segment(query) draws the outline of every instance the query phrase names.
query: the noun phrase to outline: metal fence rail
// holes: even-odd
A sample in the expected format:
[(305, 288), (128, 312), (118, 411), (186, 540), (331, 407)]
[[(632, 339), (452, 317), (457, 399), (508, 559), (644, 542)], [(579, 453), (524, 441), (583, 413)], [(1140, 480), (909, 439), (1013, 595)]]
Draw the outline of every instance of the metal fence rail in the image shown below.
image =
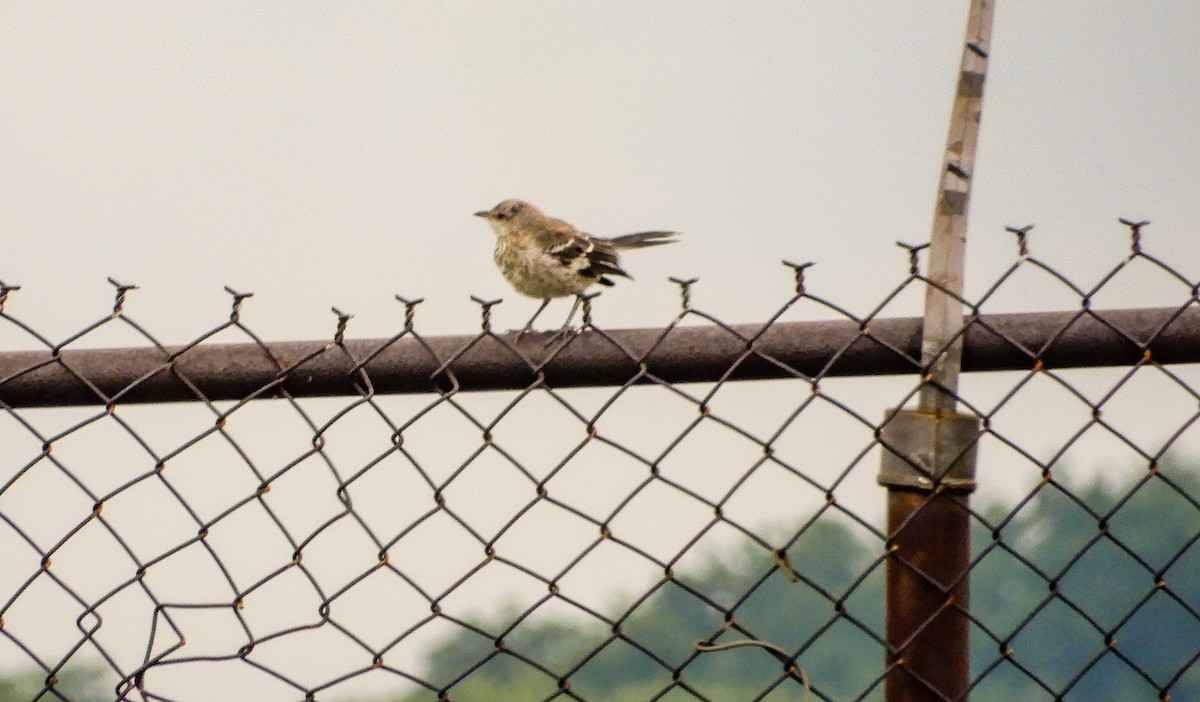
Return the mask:
[[(237, 292), (229, 319), (182, 346), (163, 346), (125, 310), (130, 288), (120, 285), (113, 312), (62, 343), (45, 339), (13, 310), (26, 291), (2, 288), (0, 323), (46, 350), (0, 354), (0, 678), (0, 700), (618, 700), (878, 700), (894, 671), (924, 680), (902, 651), (922, 643), (934, 620), (918, 622), (914, 640), (889, 644), (884, 629), (885, 565), (893, 563), (930, 579), (945, 549), (963, 545), (940, 533), (914, 552), (897, 549), (897, 529), (887, 529), (876, 479), (881, 458), (892, 453), (887, 424), (927, 384), (919, 320), (877, 317), (897, 295), (929, 286), (912, 252), (910, 269), (874, 313), (858, 317), (807, 289), (802, 265), (771, 321), (731, 326), (692, 305), (686, 280), (679, 316), (662, 330), (586, 330), (555, 345), (491, 330), (489, 302), (476, 336), (420, 336), (412, 300), (397, 335), (382, 340), (349, 340), (344, 314), (329, 342), (266, 343), (252, 332)], [(1182, 700), (1200, 695), (1200, 494), (1195, 422), (1200, 416), (1200, 286), (1142, 248), (1138, 224), (1130, 253), (1094, 286), (1078, 286), (1027, 250), (1025, 229), (1013, 265), (977, 300), (964, 300), (963, 382), (953, 398), (975, 421), (981, 496), (967, 506), (971, 603), (934, 593), (967, 619), (972, 643), (967, 693), (975, 700)], [(1072, 312), (989, 313), (997, 293), (1026, 273), (1039, 274), (1080, 301)], [(1091, 301), (1128, 274), (1173, 280), (1175, 293), (1149, 309), (1093, 310)], [(108, 325), (123, 325), (148, 341), (136, 349), (88, 349), (89, 334)], [(934, 474), (927, 489), (911, 493), (917, 516), (954, 485)], [(782, 321), (807, 311), (838, 320)]]
[[(518, 343), (509, 335), (423, 337), (411, 329), (392, 339), (229, 344), (79, 350), (52, 348), (43, 352), (0, 352), (0, 400), (12, 407), (81, 405), (118, 399), (124, 402), (157, 402), (237, 399), (282, 389), (295, 398), (354, 394), (355, 372), (367, 372), (377, 393), (424, 393), (436, 390), (440, 380), (451, 375), (460, 390), (522, 389), (541, 376), (553, 387), (594, 387), (651, 382), (650, 377), (671, 383), (823, 376), (907, 375), (920, 371), (921, 318), (881, 319), (670, 327), (666, 329), (586, 330), (562, 348), (545, 349), (535, 336)], [(1200, 310), (1186, 306), (1145, 309), (1089, 310), (970, 316), (964, 332), (963, 368), (967, 371), (1027, 370), (1037, 364), (1058, 369), (1130, 365), (1149, 353), (1160, 363), (1200, 362)]]

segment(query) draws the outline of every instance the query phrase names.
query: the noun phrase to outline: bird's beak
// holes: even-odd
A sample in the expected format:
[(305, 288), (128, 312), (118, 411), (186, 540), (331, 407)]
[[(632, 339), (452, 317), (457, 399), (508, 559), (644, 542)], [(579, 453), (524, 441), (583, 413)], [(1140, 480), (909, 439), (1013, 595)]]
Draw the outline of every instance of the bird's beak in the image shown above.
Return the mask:
[(490, 215), (489, 209), (484, 211), (478, 211), (474, 213), (474, 216), (486, 218)]

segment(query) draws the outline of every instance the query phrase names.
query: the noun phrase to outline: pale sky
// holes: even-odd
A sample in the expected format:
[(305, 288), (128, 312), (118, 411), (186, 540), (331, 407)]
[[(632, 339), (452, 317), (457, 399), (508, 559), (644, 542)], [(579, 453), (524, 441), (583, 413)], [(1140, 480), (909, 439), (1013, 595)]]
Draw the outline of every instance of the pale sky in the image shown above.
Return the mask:
[[(497, 314), (503, 328), (521, 324), (535, 304), (510, 292), (490, 261), (492, 232), (470, 213), (517, 196), (598, 235), (662, 227), (685, 232), (685, 243), (629, 257), (636, 281), (605, 292), (596, 319), (609, 327), (660, 324), (676, 310), (677, 295), (667, 276), (700, 277), (696, 303), (730, 321), (757, 321), (774, 309), (789, 281), (778, 260), (818, 261), (812, 280), (822, 293), (857, 311), (867, 311), (905, 271), (894, 240), (926, 240), (965, 22), (965, 2), (895, 3), (440, 3), (116, 3), (5, 3), (0, 11), (0, 159), (0, 206), (7, 243), (0, 280), (25, 286), (8, 308), (59, 339), (107, 309), (110, 277), (141, 286), (128, 310), (171, 342), (185, 341), (224, 317), (225, 285), (258, 293), (247, 307), (246, 321), (270, 339), (323, 338), (333, 332), (332, 304), (354, 314), (352, 336), (385, 336), (400, 326), (395, 294), (426, 298), (417, 321), (427, 333), (467, 332), (478, 319), (468, 295), (507, 299)], [(1084, 278), (1097, 272), (1077, 260), (1091, 252), (1118, 257), (1126, 243), (1117, 216), (1152, 219), (1147, 245), (1196, 276), (1200, 255), (1192, 244), (1200, 211), (1191, 174), (1200, 173), (1200, 141), (1191, 137), (1200, 105), (1200, 5), (1184, 2), (1002, 2), (997, 10), (971, 218), (968, 290), (1010, 262), (1013, 247), (1002, 227), (1035, 223), (1034, 251)]]
[[(392, 296), (423, 297), (416, 328), (426, 335), (473, 333), (479, 317), (469, 295), (506, 300), (495, 312), (500, 330), (521, 325), (537, 304), (510, 291), (491, 262), (492, 232), (471, 213), (517, 196), (596, 235), (669, 228), (685, 234), (680, 244), (630, 254), (625, 265), (635, 278), (603, 293), (593, 315), (601, 327), (662, 326), (678, 312), (678, 292), (667, 276), (698, 277), (692, 303), (729, 323), (761, 322), (789, 298), (793, 281), (779, 260), (814, 261), (809, 290), (860, 314), (873, 309), (907, 274), (907, 260), (893, 242), (927, 240), (966, 17), (966, 2), (680, 2), (591, 3), (6, 2), (0, 5), (0, 164), (1, 281), (22, 285), (4, 309), (57, 342), (107, 314), (113, 297), (106, 277), (140, 285), (125, 309), (166, 344), (187, 342), (228, 318), (226, 285), (253, 293), (242, 318), (268, 342), (332, 337), (331, 305), (353, 314), (351, 338), (391, 336), (403, 326), (403, 309)], [(1197, 116), (1200, 112), (1200, 2), (1004, 2), (997, 7), (969, 229), (967, 296), (978, 295), (1015, 260), (1016, 243), (1003, 227), (1033, 224), (1032, 251), (1087, 290), (1127, 254), (1130, 240), (1116, 218), (1150, 219), (1143, 246), (1193, 281), (1200, 277)], [(207, 516), (254, 487), (228, 446), (200, 446), (172, 461), (172, 477)], [(7, 513), (48, 543), (89, 513), (91, 502), (49, 478), (24, 481), (5, 496)], [(281, 466), (312, 437), (281, 402), (239, 409), (229, 426), (263, 466)], [(864, 429), (826, 407), (807, 411), (789, 439), (805, 468), (830, 481), (862, 445), (842, 438)], [(1041, 458), (1091, 416), (1051, 387), (998, 417)], [(54, 455), (106, 486), (146, 470), (146, 455), (111, 424), (106, 435), (65, 439)], [(498, 428), (498, 439), (532, 465), (570, 449), (578, 425), (546, 410), (540, 395)], [(159, 552), (196, 531), (165, 496), (146, 489), (104, 513), (133, 532), (154, 520), (140, 548)], [(1196, 409), (1189, 396), (1171, 416), (1159, 379), (1104, 416), (1150, 446)], [(529, 495), (508, 492), (502, 466), (468, 471), (447, 499), (492, 527)], [(203, 407), (122, 407), (119, 413), (163, 451), (212, 424)], [(739, 385), (723, 389), (724, 410), (765, 435), (796, 404), (791, 388)], [(754, 460), (754, 446), (687, 444), (664, 467), (717, 493), (730, 477), (705, 456), (740, 465)], [(301, 526), (336, 509), (327, 476), (296, 470), (297, 483), (276, 485), (272, 497)], [(1183, 305), (1187, 287), (1151, 274), (1112, 285), (1096, 299), (1098, 308)], [(1007, 286), (987, 310), (1078, 309), (1078, 298), (1030, 274)], [(211, 538), (253, 576), (278, 562), (261, 559), (272, 526), (240, 522)], [(51, 626), (31, 606), (7, 614), (5, 627), (48, 656), (75, 632), (73, 615)], [(449, 471), (470, 447), (437, 443), (442, 436), (472, 436), (453, 412), (407, 445), (437, 471)], [(831, 382), (837, 398), (875, 418), (916, 379)], [(210, 600), (204, 558), (155, 569), (159, 598)], [(991, 496), (1037, 483), (1036, 471), (992, 445), (981, 461)], [(634, 469), (597, 480), (588, 467), (614, 461), (604, 454), (572, 463), (582, 474), (561, 487), (604, 502), (642, 476)], [(377, 421), (372, 432), (330, 441), (328, 452), (349, 467), (362, 467), (389, 439)], [(383, 522), (400, 519), (416, 493), (389, 484), (359, 498), (356, 509)], [(643, 408), (632, 401), (606, 416), (606, 430), (632, 443), (655, 444)], [(500, 545), (525, 557), (554, 560), (574, 547), (565, 526), (549, 547), (535, 529)], [(221, 699), (290, 699), (277, 691), (180, 669), (179, 686), (227, 684)], [(92, 597), (129, 574), (92, 568), (86, 554), (60, 559)], [(872, 463), (855, 469), (843, 495), (868, 513), (882, 505)], [(359, 574), (372, 557), (348, 536), (345, 549), (327, 547), (329, 578)], [(276, 654), (302, 667), (362, 657), (300, 642)], [(677, 505), (681, 516), (654, 534), (666, 542), (689, 535), (683, 506), (666, 501), (628, 519), (643, 527)], [(205, 620), (187, 653), (222, 653), (239, 633)], [(283, 626), (312, 620), (313, 592), (296, 585), (297, 608), (258, 615)], [(78, 347), (141, 344), (129, 330), (111, 325), (77, 343)], [(14, 456), (38, 455), (40, 443), (10, 422), (0, 429)], [(761, 514), (765, 500), (792, 498), (765, 484), (746, 488), (739, 510)], [(145, 642), (116, 624), (104, 631), (131, 661), (144, 654)], [(994, 374), (963, 385), (995, 402), (1014, 378)], [(603, 607), (616, 591), (581, 575), (573, 593)], [(66, 427), (95, 410), (26, 413), (36, 423)], [(1103, 396), (1121, 371), (1073, 376), (1094, 397)], [(386, 640), (402, 621), (371, 621), (380, 609), (367, 606), (358, 625)], [(1093, 462), (1123, 449), (1103, 435), (1078, 450)], [(521, 441), (521, 426), (563, 424), (542, 446)], [(2, 350), (35, 348), (28, 335), (0, 324)], [(484, 581), (487, 596), (523, 590), (514, 575)], [(884, 315), (917, 315), (922, 296), (908, 293)], [(75, 608), (52, 589), (24, 594), (25, 601)], [(813, 491), (778, 514), (807, 513), (822, 497)], [(387, 398), (399, 418), (429, 398)], [(479, 396), (482, 416), (502, 410), (506, 398)], [(313, 416), (328, 418), (346, 403), (311, 402)], [(585, 391), (569, 397), (595, 409), (605, 392)], [(475, 593), (456, 595), (465, 609), (487, 599)], [(29, 547), (0, 540), (24, 564)], [(543, 320), (553, 326), (570, 303), (561, 302)], [(788, 319), (832, 314), (809, 305)], [(458, 555), (468, 566), (478, 555), (469, 542)], [(402, 474), (401, 467), (374, 470), (373, 479)], [(405, 606), (428, 612), (427, 604), (408, 594)], [(688, 422), (687, 408), (661, 422)], [(1147, 405), (1165, 419), (1147, 423)]]

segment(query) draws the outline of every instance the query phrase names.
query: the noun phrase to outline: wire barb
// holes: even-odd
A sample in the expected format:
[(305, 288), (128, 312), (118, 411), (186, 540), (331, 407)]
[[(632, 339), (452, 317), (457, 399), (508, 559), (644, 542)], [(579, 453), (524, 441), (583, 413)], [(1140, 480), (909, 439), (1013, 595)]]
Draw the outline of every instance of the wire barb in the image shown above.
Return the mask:
[(784, 259), (781, 264), (793, 269), (795, 280), (795, 292), (798, 294), (805, 294), (805, 285), (804, 276), (807, 269), (816, 263), (812, 261), (798, 264)]
[(1135, 254), (1141, 254), (1141, 228), (1150, 224), (1150, 220), (1135, 221), (1124, 218), (1117, 218), (1120, 223), (1130, 228), (1130, 232), (1132, 241), (1132, 252)]
[(599, 291), (591, 293), (580, 293), (576, 295), (581, 304), (582, 312), (582, 316), (581, 329), (589, 327), (593, 324), (591, 315), (592, 307), (592, 300), (598, 297), (602, 293)]
[(396, 293), (395, 299), (405, 305), (404, 329), (407, 333), (413, 331), (415, 314), (415, 307), (424, 301), (424, 297), (411, 300)]
[(687, 279), (682, 279), (673, 276), (669, 278), (670, 282), (674, 283), (680, 286), (681, 298), (681, 311), (686, 312), (691, 309), (690, 302), (690, 287), (700, 279), (695, 277)]
[(343, 344), (344, 337), (348, 322), (354, 315), (345, 313), (335, 307), (331, 307), (332, 311), (338, 318), (334, 338), (334, 344)]
[(253, 296), (254, 292), (241, 292), (236, 290), (227, 284), (223, 289), (232, 296), (232, 300), (231, 313), (229, 318), (231, 322), (239, 322), (242, 303), (246, 299)]
[(896, 245), (908, 251), (909, 257), (909, 271), (911, 275), (919, 275), (919, 252), (929, 247), (930, 243), (926, 243), (917, 245), (911, 244), (901, 241), (896, 241)]
[(472, 295), (470, 299), (481, 306), (481, 329), (485, 332), (491, 332), (491, 308), (502, 302), (502, 298), (498, 298), (493, 300), (485, 300), (476, 296)]
[(1029, 253), (1027, 245), (1027, 235), (1033, 229), (1035, 225), (1031, 224), (1020, 228), (1008, 226), (1004, 228), (1008, 232), (1016, 235), (1018, 243), (1018, 251), (1019, 255), (1022, 259), (1028, 257)]
[(121, 314), (126, 298), (128, 292), (134, 290), (138, 289), (138, 285), (126, 284), (122, 284), (111, 277), (107, 277), (107, 281), (116, 288), (116, 292), (112, 315), (114, 317)]
[(2, 311), (4, 306), (7, 301), (9, 293), (21, 289), (21, 285), (14, 285), (6, 283), (0, 279), (0, 311)]

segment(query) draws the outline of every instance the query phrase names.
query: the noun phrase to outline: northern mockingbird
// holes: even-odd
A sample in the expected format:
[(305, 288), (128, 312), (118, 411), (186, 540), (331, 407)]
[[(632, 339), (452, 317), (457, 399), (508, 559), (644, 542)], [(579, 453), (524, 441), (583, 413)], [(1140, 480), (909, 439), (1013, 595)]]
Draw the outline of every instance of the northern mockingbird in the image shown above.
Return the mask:
[(497, 236), (493, 258), (503, 275), (517, 292), (544, 301), (521, 331), (521, 336), (531, 331), (533, 323), (553, 298), (577, 295), (576, 299), (566, 322), (556, 335), (566, 332), (580, 304), (579, 295), (595, 283), (611, 287), (615, 282), (607, 276), (631, 277), (620, 267), (618, 251), (653, 246), (675, 242), (676, 232), (650, 231), (609, 238), (596, 237), (580, 231), (565, 221), (547, 216), (530, 203), (510, 198), (487, 210), (474, 213), (488, 221)]

